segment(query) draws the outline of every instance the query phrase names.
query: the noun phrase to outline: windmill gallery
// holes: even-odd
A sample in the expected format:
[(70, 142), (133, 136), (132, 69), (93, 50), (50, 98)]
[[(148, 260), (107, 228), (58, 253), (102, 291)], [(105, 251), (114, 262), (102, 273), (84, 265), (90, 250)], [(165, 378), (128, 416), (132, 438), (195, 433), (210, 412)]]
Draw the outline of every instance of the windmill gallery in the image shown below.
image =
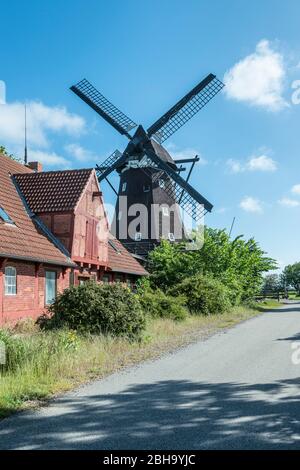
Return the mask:
[[(36, 161), (23, 165), (1, 154), (0, 178), (0, 324), (14, 322), (24, 317), (38, 317), (60, 292), (71, 285), (77, 285), (88, 280), (99, 282), (124, 282), (133, 287), (138, 278), (147, 274), (144, 265), (148, 254), (163, 238), (175, 242), (188, 239), (184, 214), (197, 223), (213, 205), (189, 183), (190, 175), (199, 159), (196, 155), (186, 159), (174, 159), (162, 144), (207, 104), (225, 86), (211, 73), (197, 85), (151, 126), (146, 130), (126, 116), (85, 79), (70, 89), (120, 133), (128, 138), (129, 142), (123, 153), (117, 150), (102, 163), (91, 169), (85, 170), (44, 171)], [(105, 180), (116, 194), (115, 212), (110, 234), (101, 185)], [(120, 176), (119, 188), (115, 189), (108, 177), (115, 171)], [(181, 176), (187, 170), (187, 177)]]

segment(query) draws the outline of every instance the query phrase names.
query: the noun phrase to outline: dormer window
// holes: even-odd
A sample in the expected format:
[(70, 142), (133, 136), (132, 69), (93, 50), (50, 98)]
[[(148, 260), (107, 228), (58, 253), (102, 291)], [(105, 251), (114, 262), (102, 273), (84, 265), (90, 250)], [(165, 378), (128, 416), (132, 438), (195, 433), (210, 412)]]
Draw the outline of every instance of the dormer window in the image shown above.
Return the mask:
[(0, 206), (0, 221), (4, 221), (2, 222), (9, 224), (14, 225), (14, 223), (13, 221), (4, 209)]

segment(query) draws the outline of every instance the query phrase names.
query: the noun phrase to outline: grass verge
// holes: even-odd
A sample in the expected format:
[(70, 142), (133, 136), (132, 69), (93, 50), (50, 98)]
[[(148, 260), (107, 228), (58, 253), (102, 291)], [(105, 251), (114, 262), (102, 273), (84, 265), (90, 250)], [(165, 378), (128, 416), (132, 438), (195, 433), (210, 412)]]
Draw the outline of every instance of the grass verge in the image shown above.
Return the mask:
[(0, 418), (6, 417), (13, 412), (31, 407), (37, 406), (54, 396), (96, 378), (100, 378), (118, 370), (145, 360), (155, 358), (166, 352), (183, 346), (199, 339), (203, 339), (220, 330), (224, 330), (259, 314), (257, 308), (237, 307), (222, 315), (204, 316), (190, 316), (182, 322), (177, 322), (167, 319), (154, 319), (149, 321), (142, 343), (130, 343), (123, 339), (112, 338), (105, 336), (88, 336), (82, 337), (70, 332), (61, 333), (60, 338), (56, 332), (42, 332), (22, 333), (19, 337), (27, 349), (24, 354), (25, 358), (19, 366), (14, 367), (11, 372), (0, 373)]

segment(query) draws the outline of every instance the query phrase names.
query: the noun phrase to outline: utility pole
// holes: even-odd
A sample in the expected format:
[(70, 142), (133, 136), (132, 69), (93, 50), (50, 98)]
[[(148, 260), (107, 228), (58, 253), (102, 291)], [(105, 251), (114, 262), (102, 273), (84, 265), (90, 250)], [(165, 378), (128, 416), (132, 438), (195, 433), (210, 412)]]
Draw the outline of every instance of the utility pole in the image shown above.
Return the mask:
[(235, 217), (233, 217), (233, 219), (229, 233), (229, 237), (230, 237), (232, 232), (235, 221)]
[(27, 147), (27, 108), (25, 103), (25, 140), (24, 157), (24, 163), (26, 166), (28, 162)]

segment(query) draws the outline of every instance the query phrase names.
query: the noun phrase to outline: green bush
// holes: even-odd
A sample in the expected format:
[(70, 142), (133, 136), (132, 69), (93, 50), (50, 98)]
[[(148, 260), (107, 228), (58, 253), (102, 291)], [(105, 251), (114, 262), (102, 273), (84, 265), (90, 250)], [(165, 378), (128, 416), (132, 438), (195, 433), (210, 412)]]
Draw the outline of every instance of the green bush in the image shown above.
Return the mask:
[(219, 281), (210, 277), (199, 274), (185, 279), (181, 283), (169, 290), (169, 295), (178, 296), (182, 295), (186, 297), (187, 301), (187, 306), (190, 312), (194, 314), (203, 314), (205, 315), (223, 313), (231, 308), (230, 296), (230, 290)]
[(57, 298), (49, 309), (50, 317), (47, 321), (43, 320), (40, 324), (46, 328), (57, 328), (65, 327), (84, 332), (109, 334), (113, 336), (121, 336), (126, 337), (131, 340), (139, 339), (145, 326), (145, 318), (137, 295), (133, 294), (129, 288), (125, 287), (121, 284), (98, 284), (94, 282), (87, 282), (79, 286), (67, 289), (61, 294)]
[(158, 289), (154, 291), (150, 290), (146, 290), (139, 294), (140, 302), (146, 315), (156, 318), (168, 318), (172, 319), (176, 321), (184, 320), (187, 316), (186, 300), (183, 296), (175, 297), (169, 296), (160, 290)]

